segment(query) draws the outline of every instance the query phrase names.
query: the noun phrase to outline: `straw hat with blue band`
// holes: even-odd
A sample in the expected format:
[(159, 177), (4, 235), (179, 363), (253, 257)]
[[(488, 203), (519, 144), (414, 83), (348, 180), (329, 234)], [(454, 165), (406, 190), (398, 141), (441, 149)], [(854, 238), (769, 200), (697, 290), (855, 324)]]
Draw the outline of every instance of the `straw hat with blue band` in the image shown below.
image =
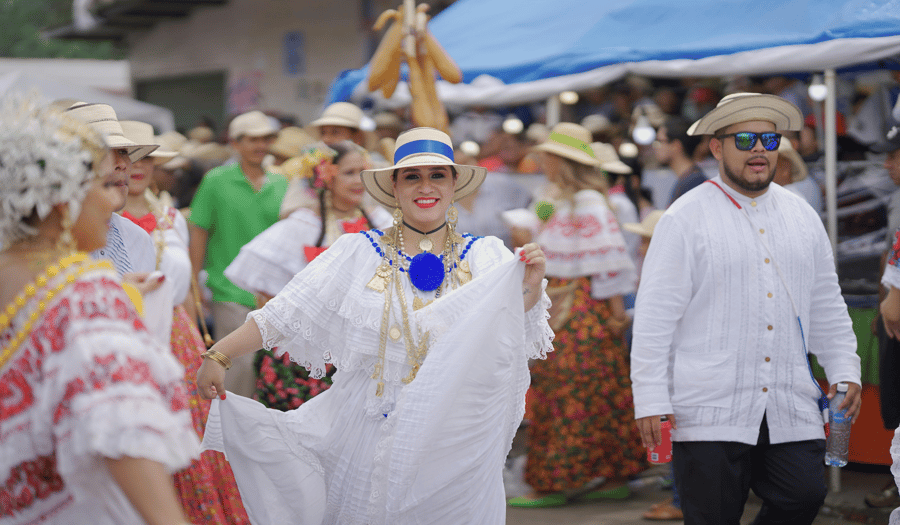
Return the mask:
[(478, 166), (459, 165), (455, 163), (452, 142), (447, 134), (432, 128), (419, 127), (406, 131), (397, 138), (393, 160), (395, 165), (385, 168), (364, 170), (361, 175), (363, 183), (367, 191), (379, 203), (390, 208), (399, 207), (394, 197), (392, 176), (394, 171), (406, 167), (429, 166), (453, 166), (457, 173), (454, 200), (458, 200), (476, 191), (486, 177), (486, 169)]
[(574, 123), (563, 122), (556, 125), (545, 142), (533, 148), (534, 150), (548, 152), (588, 166), (599, 167), (601, 163), (596, 157), (590, 145), (593, 136), (586, 128)]

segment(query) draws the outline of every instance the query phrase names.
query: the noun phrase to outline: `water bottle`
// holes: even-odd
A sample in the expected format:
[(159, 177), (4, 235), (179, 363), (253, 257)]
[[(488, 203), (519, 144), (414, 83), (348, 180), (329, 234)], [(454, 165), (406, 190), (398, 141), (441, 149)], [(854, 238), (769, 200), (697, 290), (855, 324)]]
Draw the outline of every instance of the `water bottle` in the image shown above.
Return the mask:
[(829, 401), (829, 433), (827, 440), (825, 459), (825, 465), (843, 467), (848, 463), (848, 450), (852, 419), (846, 416), (846, 410), (838, 410), (845, 398), (848, 387), (847, 383), (838, 383), (836, 395)]

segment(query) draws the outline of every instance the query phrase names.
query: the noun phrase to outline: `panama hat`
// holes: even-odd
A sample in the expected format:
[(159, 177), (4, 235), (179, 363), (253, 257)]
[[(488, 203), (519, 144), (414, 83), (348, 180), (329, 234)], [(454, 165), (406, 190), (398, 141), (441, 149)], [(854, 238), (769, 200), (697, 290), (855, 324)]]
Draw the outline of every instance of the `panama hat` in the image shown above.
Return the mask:
[(792, 146), (790, 140), (783, 138), (780, 143), (778, 150), (779, 158), (784, 158), (790, 162), (791, 166), (790, 178), (792, 184), (803, 180), (808, 177), (808, 168), (799, 153)]
[(653, 210), (639, 223), (626, 223), (622, 224), (622, 228), (626, 231), (646, 237), (651, 237), (658, 222), (664, 213), (662, 210)]
[(633, 172), (632, 168), (620, 160), (619, 156), (616, 152), (615, 147), (608, 143), (595, 142), (590, 145), (600, 163), (600, 168), (609, 173), (620, 174), (629, 174)]
[(113, 108), (105, 104), (77, 102), (69, 107), (65, 114), (87, 124), (102, 136), (106, 145), (110, 149), (125, 149), (131, 161), (135, 162), (143, 158), (158, 148), (157, 144), (147, 143), (140, 144), (126, 138)]
[(315, 141), (303, 130), (297, 127), (291, 126), (279, 131), (276, 139), (269, 149), (270, 153), (288, 158), (296, 157), (302, 155), (304, 148)]
[(582, 126), (574, 123), (562, 122), (553, 127), (547, 140), (533, 148), (534, 150), (548, 152), (585, 165), (596, 167), (600, 167), (600, 162), (596, 157), (590, 145), (592, 138), (591, 133)]
[(394, 196), (392, 175), (394, 171), (405, 167), (426, 166), (454, 166), (457, 173), (454, 200), (459, 200), (475, 192), (486, 178), (486, 169), (482, 167), (455, 164), (452, 142), (446, 133), (433, 128), (419, 127), (401, 133), (397, 138), (393, 159), (394, 165), (385, 168), (364, 170), (361, 175), (364, 186), (370, 195), (378, 202), (390, 208), (397, 208), (398, 204)]
[(237, 116), (229, 123), (229, 139), (236, 140), (243, 136), (252, 137), (263, 137), (277, 134), (278, 129), (272, 119), (260, 111), (254, 110)]
[(320, 118), (309, 124), (313, 127), (319, 127), (325, 125), (341, 126), (359, 130), (363, 119), (363, 112), (359, 107), (351, 103), (345, 102), (336, 102), (327, 107)]
[(177, 152), (162, 147), (153, 134), (153, 127), (149, 124), (137, 121), (119, 121), (125, 137), (130, 140), (136, 143), (153, 144), (160, 146), (148, 155), (153, 158), (154, 164), (159, 165), (167, 162), (177, 156)]
[(736, 93), (724, 97), (715, 108), (693, 124), (687, 131), (687, 135), (710, 135), (733, 124), (751, 121), (767, 121), (773, 123), (778, 131), (799, 131), (803, 125), (803, 115), (797, 106), (783, 98), (774, 95), (751, 93)]

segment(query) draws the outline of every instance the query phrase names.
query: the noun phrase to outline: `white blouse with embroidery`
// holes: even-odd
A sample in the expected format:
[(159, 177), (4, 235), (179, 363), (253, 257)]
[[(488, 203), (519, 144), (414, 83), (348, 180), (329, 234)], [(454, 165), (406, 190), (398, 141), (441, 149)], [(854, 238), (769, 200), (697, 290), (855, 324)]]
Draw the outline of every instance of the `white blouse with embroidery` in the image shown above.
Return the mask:
[[(83, 523), (103, 525), (140, 524), (144, 523), (109, 473), (102, 458), (136, 457), (158, 461), (173, 471), (186, 467), (198, 454), (199, 443), (193, 429), (182, 380), (183, 368), (165, 347), (151, 338), (112, 271), (91, 270), (56, 295), (0, 374), (0, 469), (6, 484), (0, 487), (0, 522), (7, 524), (47, 523), (65, 525)], [(6, 345), (38, 305), (34, 298), (18, 311), (11, 325), (0, 333), (0, 340)]]
[(636, 290), (637, 273), (615, 216), (600, 193), (593, 190), (581, 190), (575, 194), (571, 203), (565, 199), (553, 202), (554, 210), (535, 240), (544, 251), (547, 262), (547, 276), (569, 279), (586, 276), (591, 276), (592, 298), (603, 299), (613, 296), (632, 293)]

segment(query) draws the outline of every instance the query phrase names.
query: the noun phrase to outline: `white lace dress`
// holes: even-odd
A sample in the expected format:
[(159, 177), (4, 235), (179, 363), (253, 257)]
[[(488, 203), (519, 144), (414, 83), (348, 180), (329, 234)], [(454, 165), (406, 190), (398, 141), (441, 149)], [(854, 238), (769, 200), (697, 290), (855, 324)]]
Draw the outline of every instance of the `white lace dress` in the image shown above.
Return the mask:
[[(316, 375), (323, 374), (326, 361), (337, 365), (331, 388), (291, 412), (270, 411), (257, 402), (229, 393), (225, 401), (214, 401), (202, 446), (227, 453), (251, 520), (260, 524), (497, 524), (506, 522), (502, 467), (524, 412), (524, 397), (529, 383), (528, 358), (545, 358), (554, 336), (547, 323), (547, 295), (526, 313), (522, 305), (523, 265), (495, 238), (472, 239), (467, 256), (474, 280), (413, 313), (413, 294), (426, 302), (435, 296), (414, 290), (404, 273), (401, 277), (413, 335), (430, 330), (430, 349), (414, 381), (406, 385), (402, 380), (411, 370), (402, 336), (397, 342), (381, 332), (384, 294), (365, 288), (381, 261), (379, 233), (373, 231), (344, 236), (297, 275), (281, 293), (260, 310), (250, 313), (262, 332), (266, 348), (286, 352)], [(381, 337), (386, 337), (383, 396), (377, 396), (374, 376)], [(396, 293), (389, 323), (403, 325)]]

